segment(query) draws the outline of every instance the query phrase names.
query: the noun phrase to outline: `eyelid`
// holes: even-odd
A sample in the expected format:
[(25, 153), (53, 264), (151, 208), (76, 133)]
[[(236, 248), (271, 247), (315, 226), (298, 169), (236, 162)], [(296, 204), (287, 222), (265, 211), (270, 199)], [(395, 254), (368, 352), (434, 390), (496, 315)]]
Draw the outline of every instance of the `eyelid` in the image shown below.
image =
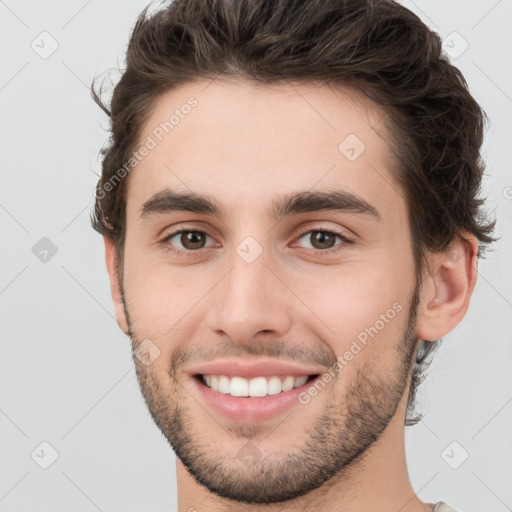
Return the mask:
[(297, 239), (303, 236), (308, 233), (321, 231), (336, 234), (345, 239), (352, 241), (352, 232), (346, 228), (339, 226), (341, 225), (331, 226), (322, 223), (322, 221), (312, 221), (307, 223), (303, 224), (298, 228), (296, 230), (297, 235), (293, 238)]
[(162, 238), (166, 238), (171, 235), (181, 230), (186, 231), (199, 231), (207, 233), (214, 230), (213, 226), (207, 222), (195, 221), (185, 221), (183, 222), (179, 222), (171, 227), (168, 226), (160, 230), (157, 236)]

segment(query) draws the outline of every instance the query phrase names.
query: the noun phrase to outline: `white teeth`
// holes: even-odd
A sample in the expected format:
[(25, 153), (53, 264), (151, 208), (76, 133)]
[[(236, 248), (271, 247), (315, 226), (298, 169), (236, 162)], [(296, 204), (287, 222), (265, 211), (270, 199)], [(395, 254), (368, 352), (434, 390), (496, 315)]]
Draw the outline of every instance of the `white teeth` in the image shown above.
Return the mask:
[(294, 377), (293, 377), (289, 376), (291, 377), (286, 377), (282, 384), (282, 391), (288, 391), (292, 389), (293, 389), (295, 380)]
[(219, 376), (218, 381), (218, 391), (227, 394), (231, 393), (230, 392), (230, 381), (227, 377), (222, 375), (223, 376)]
[[(228, 392), (224, 391), (219, 387), (218, 391), (222, 393), (229, 394), (233, 396), (237, 396), (246, 397), (249, 395), (249, 383), (246, 379), (239, 377), (232, 377)], [(224, 378), (229, 381), (228, 377), (222, 376)]]
[(268, 395), (272, 395), (279, 394), (282, 390), (281, 380), (277, 377), (271, 377), (268, 382), (267, 385), (267, 393)]
[(308, 379), (308, 376), (302, 376), (304, 377), (299, 377), (295, 379), (294, 386), (295, 387), (299, 387), (305, 384)]
[(248, 394), (251, 396), (255, 396), (260, 397), (268, 395), (267, 388), (267, 382), (265, 377), (258, 377), (250, 380), (249, 383), (249, 387)]
[(231, 396), (246, 397), (263, 397), (267, 395), (275, 395), (304, 385), (308, 379), (308, 375), (299, 377), (288, 376), (281, 378), (275, 376), (268, 378), (262, 376), (253, 378), (249, 380), (238, 376), (230, 378), (224, 375), (203, 375), (202, 378), (205, 383), (214, 390), (224, 394), (230, 394)]

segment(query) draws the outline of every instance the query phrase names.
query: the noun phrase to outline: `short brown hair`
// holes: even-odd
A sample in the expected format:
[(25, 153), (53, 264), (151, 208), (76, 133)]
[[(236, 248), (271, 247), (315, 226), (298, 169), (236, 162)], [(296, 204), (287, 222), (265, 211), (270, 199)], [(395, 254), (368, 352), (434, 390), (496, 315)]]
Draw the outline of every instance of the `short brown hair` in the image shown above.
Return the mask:
[[(386, 122), (390, 135), (389, 145), (397, 160), (395, 177), (402, 188), (407, 206), (417, 278), (422, 279), (427, 251), (438, 252), (447, 249), (455, 237), (470, 233), (478, 239), (480, 258), (484, 249), (496, 239), (492, 237), (495, 221), (488, 223), (482, 210), (484, 200), (479, 198), (484, 168), (480, 153), (487, 116), (471, 95), (463, 75), (442, 52), (442, 42), (438, 34), (431, 30), (413, 13), (393, 0), (175, 0), (149, 16), (149, 4), (140, 14), (132, 31), (126, 55), (126, 68), (114, 89), (109, 108), (104, 104), (92, 83), (92, 97), (110, 118), (110, 141), (102, 151), (102, 174), (96, 189), (96, 202), (91, 221), (95, 230), (114, 239), (118, 261), (122, 268), (125, 222), (127, 172), (119, 173), (136, 148), (142, 127), (158, 97), (165, 92), (192, 81), (222, 77), (271, 84), (288, 81), (302, 82), (323, 81), (356, 88), (377, 103), (387, 114)], [(408, 414), (414, 410), (416, 389), (429, 362), (427, 355), (437, 348), (439, 339), (422, 344), (417, 354), (409, 395)], [(420, 417), (406, 419), (406, 425), (414, 425)]]

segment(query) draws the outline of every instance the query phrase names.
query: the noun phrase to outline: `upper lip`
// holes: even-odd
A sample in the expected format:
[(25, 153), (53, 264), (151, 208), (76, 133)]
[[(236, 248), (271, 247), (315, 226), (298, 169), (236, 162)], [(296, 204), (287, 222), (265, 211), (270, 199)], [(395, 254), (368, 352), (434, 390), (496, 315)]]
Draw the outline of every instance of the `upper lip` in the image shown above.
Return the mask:
[(217, 360), (197, 366), (189, 372), (192, 375), (224, 375), (230, 377), (240, 376), (247, 379), (262, 376), (296, 376), (315, 375), (323, 372), (316, 367), (310, 366), (301, 366), (291, 363), (283, 362), (275, 360), (260, 360), (225, 359), (221, 360)]

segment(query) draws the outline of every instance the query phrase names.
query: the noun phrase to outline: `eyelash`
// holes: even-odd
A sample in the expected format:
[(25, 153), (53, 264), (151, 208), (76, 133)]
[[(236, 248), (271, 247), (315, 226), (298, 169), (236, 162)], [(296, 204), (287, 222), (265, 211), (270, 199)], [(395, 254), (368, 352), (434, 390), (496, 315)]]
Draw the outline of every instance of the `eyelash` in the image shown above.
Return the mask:
[[(334, 254), (340, 252), (348, 244), (352, 244), (353, 242), (339, 232), (326, 229), (319, 228), (315, 229), (312, 229), (305, 232), (298, 236), (297, 240), (299, 240), (308, 234), (316, 232), (327, 233), (339, 237), (342, 243), (337, 245), (332, 248), (323, 250), (315, 249), (308, 249), (309, 253), (318, 256), (325, 256)], [(208, 233), (198, 229), (188, 228), (190, 229), (179, 229), (168, 234), (162, 241), (166, 250), (174, 254), (181, 256), (194, 256), (206, 247), (194, 250), (189, 250), (177, 249), (171, 245), (169, 241), (177, 235), (184, 233), (191, 233), (189, 232), (200, 233), (209, 236)]]

